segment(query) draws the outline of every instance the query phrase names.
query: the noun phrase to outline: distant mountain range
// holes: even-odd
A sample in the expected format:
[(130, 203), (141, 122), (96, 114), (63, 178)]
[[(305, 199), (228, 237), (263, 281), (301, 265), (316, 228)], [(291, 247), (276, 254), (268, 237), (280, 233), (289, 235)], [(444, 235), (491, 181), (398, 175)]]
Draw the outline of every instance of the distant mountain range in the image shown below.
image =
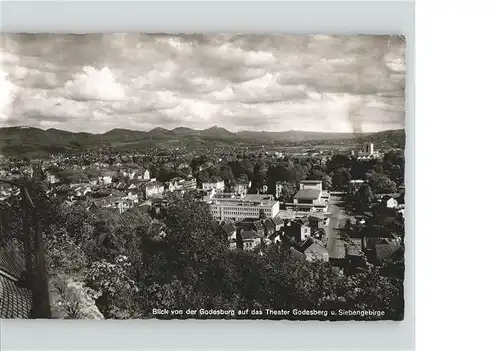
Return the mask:
[(386, 147), (405, 148), (406, 142), (406, 135), (404, 129), (399, 129), (395, 130), (389, 130), (375, 133), (371, 133), (367, 135), (360, 136), (355, 139), (357, 143), (365, 143), (372, 142), (379, 147)]
[(290, 142), (316, 141), (327, 140), (331, 140), (350, 139), (355, 137), (357, 135), (350, 133), (332, 133), (316, 132), (292, 130), (282, 132), (252, 131), (241, 131), (236, 133), (237, 136), (243, 139), (254, 140), (264, 140), (271, 141)]
[(242, 131), (234, 133), (217, 126), (202, 130), (196, 130), (185, 127), (180, 127), (170, 130), (158, 127), (148, 131), (139, 131), (124, 129), (114, 129), (102, 134), (76, 133), (52, 128), (47, 130), (31, 127), (10, 127), (0, 128), (0, 154), (11, 155), (35, 155), (84, 150), (90, 148), (108, 147), (151, 148), (160, 148), (170, 146), (174, 143), (181, 145), (196, 143), (209, 146), (214, 143), (224, 143), (228, 144), (291, 143), (328, 141), (363, 142), (384, 140), (388, 138), (404, 146), (404, 130), (395, 130), (376, 133), (367, 133), (359, 135), (348, 133), (328, 133), (301, 131), (269, 132)]

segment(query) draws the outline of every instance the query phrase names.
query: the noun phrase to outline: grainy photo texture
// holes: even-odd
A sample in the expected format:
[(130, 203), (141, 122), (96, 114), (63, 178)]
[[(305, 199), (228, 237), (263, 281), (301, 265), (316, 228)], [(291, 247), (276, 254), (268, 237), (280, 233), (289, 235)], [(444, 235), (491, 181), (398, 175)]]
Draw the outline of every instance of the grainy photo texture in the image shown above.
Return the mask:
[(135, 34), (2, 34), (0, 142), (0, 318), (140, 319), (399, 320), (404, 319), (405, 185), (405, 38), (398, 36)]

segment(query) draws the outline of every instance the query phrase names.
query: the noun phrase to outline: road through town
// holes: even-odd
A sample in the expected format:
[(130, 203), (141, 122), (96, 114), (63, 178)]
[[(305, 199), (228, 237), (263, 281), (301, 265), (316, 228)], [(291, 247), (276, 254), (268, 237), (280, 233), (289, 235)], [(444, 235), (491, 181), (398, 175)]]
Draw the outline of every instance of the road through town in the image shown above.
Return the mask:
[(344, 243), (340, 236), (340, 232), (339, 229), (344, 227), (345, 221), (345, 213), (343, 209), (339, 206), (340, 202), (340, 196), (336, 195), (332, 195), (327, 210), (330, 214), (330, 220), (328, 225), (326, 229), (327, 241), (327, 247), (329, 254), (330, 258), (337, 259), (345, 257), (345, 248)]

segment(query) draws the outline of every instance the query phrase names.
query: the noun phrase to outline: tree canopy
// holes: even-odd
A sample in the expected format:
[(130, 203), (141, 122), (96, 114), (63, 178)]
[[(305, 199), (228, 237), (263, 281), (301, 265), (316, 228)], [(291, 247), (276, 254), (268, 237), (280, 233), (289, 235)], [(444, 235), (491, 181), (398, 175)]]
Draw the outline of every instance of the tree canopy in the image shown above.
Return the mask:
[(385, 175), (375, 175), (370, 181), (371, 186), (374, 192), (374, 193), (379, 194), (386, 193), (396, 193), (397, 191), (397, 186), (395, 182)]

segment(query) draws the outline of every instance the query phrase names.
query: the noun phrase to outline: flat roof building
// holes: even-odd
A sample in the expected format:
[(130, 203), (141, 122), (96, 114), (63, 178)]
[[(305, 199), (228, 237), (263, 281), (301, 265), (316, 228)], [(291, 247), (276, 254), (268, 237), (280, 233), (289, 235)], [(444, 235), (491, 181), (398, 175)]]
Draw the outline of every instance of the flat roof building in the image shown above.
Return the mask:
[(275, 200), (272, 195), (257, 195), (253, 194), (238, 198), (227, 198), (223, 199), (219, 198), (213, 198), (208, 201), (210, 206), (212, 215), (216, 218), (223, 220), (227, 219), (236, 220), (242, 220), (248, 218), (260, 218), (262, 213), (269, 218), (275, 218), (279, 212), (279, 202)]
[(321, 197), (322, 192), (320, 190), (310, 189), (301, 189), (295, 194), (294, 199), (298, 200), (299, 201), (312, 201), (316, 200), (318, 201)]
[(321, 180), (305, 180), (300, 182), (299, 187), (300, 190), (296, 193), (293, 200), (294, 204), (302, 204), (323, 205), (325, 204), (322, 198), (323, 197), (322, 182)]
[(293, 203), (285, 203), (286, 208), (293, 210), (302, 212), (317, 211), (326, 211), (328, 203), (330, 197), (328, 192), (323, 192), (322, 187), (322, 180), (304, 180), (299, 183), (299, 191), (295, 195), (293, 199)]

